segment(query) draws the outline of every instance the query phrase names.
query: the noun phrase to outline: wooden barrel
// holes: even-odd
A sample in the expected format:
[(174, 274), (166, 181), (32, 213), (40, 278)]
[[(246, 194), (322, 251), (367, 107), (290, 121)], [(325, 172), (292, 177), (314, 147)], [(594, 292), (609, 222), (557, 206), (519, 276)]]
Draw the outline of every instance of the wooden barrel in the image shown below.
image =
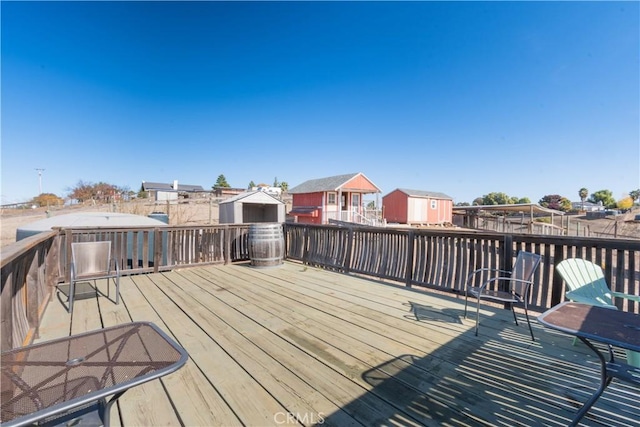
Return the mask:
[(271, 267), (283, 264), (284, 244), (283, 229), (281, 223), (259, 223), (250, 225), (249, 232), (249, 256), (251, 261), (251, 265), (255, 267)]

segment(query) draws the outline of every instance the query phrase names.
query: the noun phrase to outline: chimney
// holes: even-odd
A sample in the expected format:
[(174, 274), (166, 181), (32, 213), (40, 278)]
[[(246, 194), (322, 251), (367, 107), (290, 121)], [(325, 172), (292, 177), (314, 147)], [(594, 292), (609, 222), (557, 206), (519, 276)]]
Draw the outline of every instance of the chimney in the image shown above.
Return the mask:
[(178, 189), (178, 180), (174, 180), (173, 183), (173, 189), (177, 191)]

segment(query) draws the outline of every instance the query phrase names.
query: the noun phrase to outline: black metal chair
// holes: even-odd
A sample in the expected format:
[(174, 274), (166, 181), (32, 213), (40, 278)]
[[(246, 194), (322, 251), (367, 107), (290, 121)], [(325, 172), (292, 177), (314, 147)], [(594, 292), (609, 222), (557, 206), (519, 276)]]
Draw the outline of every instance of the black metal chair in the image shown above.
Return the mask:
[[(514, 308), (515, 303), (523, 305), (532, 340), (535, 340), (528, 315), (528, 304), (533, 275), (541, 260), (541, 256), (531, 252), (519, 251), (512, 271), (488, 268), (481, 268), (474, 271), (467, 278), (465, 289), (465, 319), (467, 314), (468, 296), (473, 296), (477, 301), (475, 334), (477, 337), (480, 317), (480, 300), (486, 300), (495, 302), (510, 303), (516, 325), (518, 324)], [(473, 286), (473, 283), (478, 281), (475, 275), (480, 275), (482, 281), (479, 286)]]

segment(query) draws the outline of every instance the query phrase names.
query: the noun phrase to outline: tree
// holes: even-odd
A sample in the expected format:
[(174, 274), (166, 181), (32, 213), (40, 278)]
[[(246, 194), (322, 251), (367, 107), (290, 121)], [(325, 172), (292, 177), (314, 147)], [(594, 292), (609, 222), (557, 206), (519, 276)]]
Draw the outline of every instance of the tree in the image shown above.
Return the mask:
[(531, 202), (529, 198), (525, 197), (523, 198), (521, 198), (515, 203), (520, 204), (530, 204)]
[(248, 190), (250, 190), (256, 186), (253, 180), (251, 180), (248, 185)]
[(632, 202), (635, 202), (636, 200), (640, 201), (640, 189), (638, 189), (630, 192), (629, 195), (632, 200)]
[(508, 196), (508, 195), (502, 192), (492, 192), (482, 197), (482, 205), (497, 205), (514, 204), (518, 202), (518, 198)]
[(68, 191), (70, 191), (69, 197), (73, 199), (77, 199), (81, 203), (88, 200), (92, 200), (93, 188), (93, 183), (86, 183), (81, 180), (79, 180), (75, 187), (68, 188)]
[(571, 202), (566, 198), (559, 195), (546, 195), (538, 202), (540, 206), (545, 207), (551, 209), (567, 212), (571, 209)]
[(67, 189), (70, 191), (69, 197), (77, 200), (80, 202), (85, 202), (91, 200), (102, 203), (107, 203), (116, 199), (116, 197), (126, 191), (112, 184), (101, 182), (95, 184), (80, 180), (76, 185), (76, 187)]
[(276, 176), (274, 179), (273, 187), (277, 187), (276, 188), (280, 186), (280, 184)]
[(137, 197), (141, 199), (145, 199), (149, 197), (149, 196), (148, 192), (144, 190), (144, 186), (142, 184), (137, 194)]
[(589, 193), (587, 188), (581, 188), (578, 193), (581, 200), (581, 210), (584, 211), (584, 202), (587, 198)]
[(283, 181), (284, 182), (280, 182), (280, 187), (283, 193), (285, 193), (287, 192), (289, 187), (288, 183)]
[(52, 193), (43, 193), (38, 196), (34, 198), (29, 202), (31, 205), (35, 205), (40, 207), (57, 206), (61, 205), (65, 202), (63, 199)]
[(615, 208), (617, 204), (610, 190), (602, 190), (592, 193), (588, 201), (598, 204), (600, 201), (605, 208)]
[(225, 176), (222, 174), (220, 174), (217, 179), (216, 184), (215, 182), (214, 188), (220, 187), (229, 188), (230, 188), (230, 186), (226, 180)]
[(617, 202), (617, 207), (622, 210), (626, 210), (630, 209), (633, 205), (634, 203), (634, 199), (630, 196), (622, 199)]

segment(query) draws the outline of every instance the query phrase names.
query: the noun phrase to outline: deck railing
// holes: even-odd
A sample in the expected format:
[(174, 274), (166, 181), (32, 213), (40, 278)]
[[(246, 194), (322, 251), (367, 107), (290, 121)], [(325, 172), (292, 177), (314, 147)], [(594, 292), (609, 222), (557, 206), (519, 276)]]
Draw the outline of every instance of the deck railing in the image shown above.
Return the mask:
[[(465, 231), (379, 228), (354, 226), (308, 225), (286, 223), (284, 227), (286, 245), (284, 257), (319, 267), (449, 292), (462, 293), (469, 272), (482, 266), (509, 269), (518, 250), (525, 250), (542, 254), (543, 260), (536, 274), (531, 305), (542, 309), (552, 307), (564, 298), (564, 283), (554, 272), (554, 265), (564, 259), (575, 256), (592, 260), (604, 267), (606, 278), (613, 290), (640, 295), (640, 241), (632, 240), (510, 234)], [(1, 350), (25, 345), (37, 334), (42, 314), (57, 284), (68, 281), (70, 244), (77, 241), (110, 240), (124, 275), (166, 271), (174, 268), (249, 260), (248, 223), (239, 225), (112, 228), (78, 228), (60, 229), (36, 235), (2, 248)], [(640, 304), (627, 301), (617, 301), (620, 309), (640, 314)]]
[(118, 260), (122, 275), (167, 271), (179, 267), (235, 262), (249, 259), (248, 238), (249, 224), (235, 225), (203, 226), (145, 227), (62, 228), (36, 235), (2, 248), (1, 259), (2, 276), (1, 321), (2, 325), (0, 341), (2, 351), (29, 343), (37, 335), (42, 315), (47, 304), (53, 298), (56, 284), (69, 282), (71, 243), (85, 241), (112, 241), (113, 256)]
[[(470, 273), (477, 268), (488, 267), (509, 270), (518, 251), (525, 250), (542, 255), (542, 261), (535, 275), (531, 306), (541, 309), (549, 308), (564, 300), (564, 283), (554, 270), (554, 265), (567, 258), (576, 257), (587, 259), (603, 266), (607, 282), (614, 291), (640, 295), (640, 241), (632, 240), (510, 234), (439, 229), (435, 230), (376, 228), (370, 227), (290, 224), (286, 223), (285, 228), (287, 258), (299, 260), (308, 264), (347, 273), (355, 273), (402, 283), (408, 286), (420, 286), (450, 292), (463, 293), (465, 281)], [(640, 304), (628, 300), (616, 299), (619, 309), (640, 313)]]
[(39, 234), (2, 248), (1, 255), (1, 296), (0, 300), (1, 332), (0, 338), (2, 351), (29, 343), (38, 332), (41, 317), (48, 302), (53, 288), (58, 283), (59, 271), (60, 238), (56, 230)]

